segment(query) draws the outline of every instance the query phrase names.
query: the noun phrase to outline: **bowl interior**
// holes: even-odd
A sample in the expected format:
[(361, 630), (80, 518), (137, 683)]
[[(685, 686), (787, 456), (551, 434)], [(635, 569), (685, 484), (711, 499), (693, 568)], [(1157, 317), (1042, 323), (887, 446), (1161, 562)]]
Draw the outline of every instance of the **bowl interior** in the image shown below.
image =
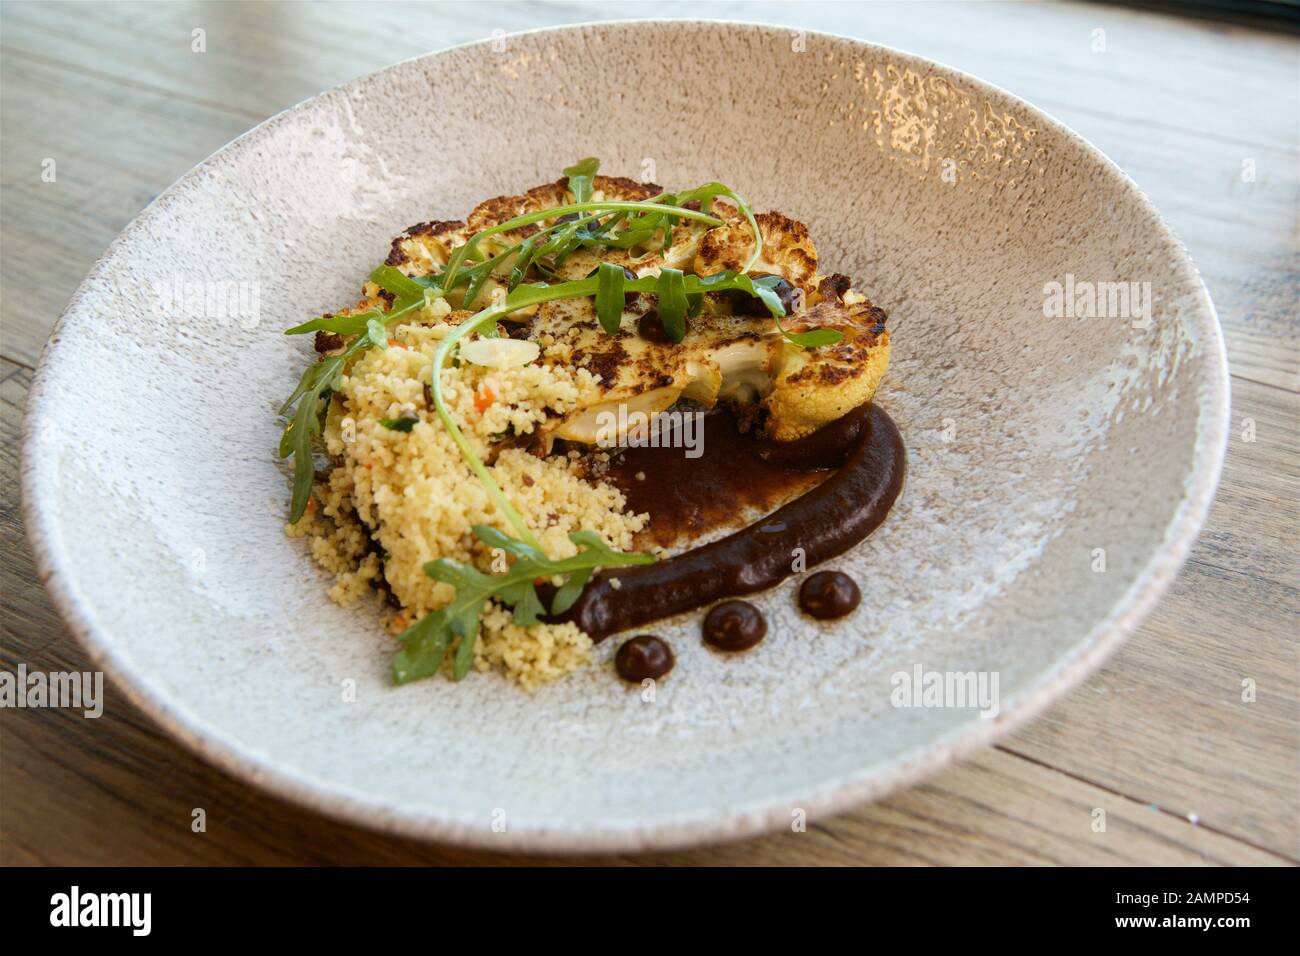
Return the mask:
[[(686, 841), (783, 824), (794, 806), (817, 812), (883, 792), (981, 741), (1060, 694), (1127, 631), (1178, 566), (1212, 494), (1223, 439), (1224, 363), (1212, 308), (1184, 255), (1134, 187), (1095, 151), (1038, 112), (986, 85), (913, 57), (849, 40), (746, 25), (675, 23), (610, 24), (521, 35), (412, 60), (305, 103), (252, 132), (184, 178), (128, 229), (85, 284), (54, 335), (34, 390), (24, 481), (33, 540), (59, 603), (95, 654), (154, 716), (220, 763), (311, 804), (382, 827), (499, 847), (611, 847)], [(419, 220), (460, 218), (480, 199), (548, 181), (582, 155), (600, 155), (605, 171), (682, 187), (716, 179), (809, 224), (825, 272), (845, 272), (891, 315), (895, 358), (877, 399), (897, 420), (909, 447), (909, 483), (885, 526), (839, 563), (863, 584), (864, 604), (848, 622), (818, 626), (795, 613), (791, 583), (761, 597), (771, 635), (755, 653), (724, 659), (700, 645), (697, 616), (660, 626), (680, 663), (650, 702), (612, 677), (606, 641), (597, 666), (529, 696), (493, 676), (390, 687), (390, 644), (370, 610), (336, 608), (302, 543), (283, 536), (289, 486), (276, 460), (277, 406), (296, 382), (310, 347), (281, 329), (350, 300), (400, 229)], [(997, 674), (1001, 712), (892, 706), (893, 674), (923, 670)], [(1061, 283), (1065, 314), (1052, 316), (1054, 282)], [(1087, 316), (1085, 287), (1100, 293)]]

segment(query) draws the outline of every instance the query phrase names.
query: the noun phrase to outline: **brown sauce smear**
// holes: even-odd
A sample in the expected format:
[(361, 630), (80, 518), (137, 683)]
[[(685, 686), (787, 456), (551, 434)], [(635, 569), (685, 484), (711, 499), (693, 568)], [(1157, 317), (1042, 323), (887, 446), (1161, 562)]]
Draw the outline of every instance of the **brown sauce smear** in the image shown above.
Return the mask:
[(802, 547), (809, 567), (842, 553), (868, 536), (883, 521), (902, 487), (907, 457), (895, 424), (881, 408), (864, 405), (801, 440), (780, 443), (740, 434), (727, 412), (706, 415), (702, 458), (687, 459), (682, 448), (627, 448), (605, 477), (626, 491), (632, 510), (651, 513), (650, 535), (660, 541), (705, 531), (735, 519), (745, 507), (765, 507), (824, 477), (815, 487), (754, 524), (728, 536), (651, 565), (611, 569), (595, 576), (562, 620), (572, 620), (596, 641), (618, 632), (722, 600), (771, 588), (792, 574), (794, 549)]
[(788, 461), (770, 460), (775, 443), (740, 431), (733, 413), (720, 407), (703, 413), (702, 428), (693, 425), (693, 437), (704, 454), (689, 459), (674, 430), (665, 429), (659, 443), (676, 447), (630, 447), (611, 452), (612, 460), (602, 477), (624, 492), (630, 512), (650, 514), (650, 523), (638, 539), (641, 544), (650, 542), (666, 547), (682, 539), (692, 539), (721, 526), (734, 525), (747, 512), (766, 511), (804, 491), (826, 476), (834, 462), (800, 460), (792, 455)]

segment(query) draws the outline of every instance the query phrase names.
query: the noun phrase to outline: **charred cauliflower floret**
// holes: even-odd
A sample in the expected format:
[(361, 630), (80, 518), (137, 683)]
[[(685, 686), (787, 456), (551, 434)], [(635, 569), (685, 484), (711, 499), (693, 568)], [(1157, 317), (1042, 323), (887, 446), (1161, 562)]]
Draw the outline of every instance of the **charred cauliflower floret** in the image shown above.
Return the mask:
[(427, 275), (437, 271), (448, 261), (454, 248), (465, 243), (471, 234), (465, 222), (457, 221), (426, 222), (413, 225), (393, 240), (390, 252), (384, 264), (399, 268), (408, 275)]
[[(436, 271), (447, 263), (455, 247), (462, 245), (478, 232), (501, 224), (513, 218), (572, 203), (573, 199), (564, 179), (535, 187), (520, 195), (495, 197), (477, 205), (465, 221), (424, 222), (410, 227), (393, 241), (386, 264), (400, 268), (408, 275), (426, 275)], [(593, 179), (593, 198), (605, 201), (639, 202), (659, 194), (663, 188), (653, 183), (640, 183), (624, 177), (598, 176)], [(540, 230), (537, 224), (528, 224), (490, 238), (483, 243), (483, 252), (490, 252), (510, 246)]]
[(639, 202), (657, 196), (664, 190), (655, 183), (643, 183), (624, 177), (611, 177), (596, 175), (593, 181), (593, 199), (607, 201)]
[[(536, 187), (518, 196), (498, 197), (483, 202), (471, 212), (468, 221), (470, 234), (499, 225), (513, 218), (565, 205), (574, 201), (564, 179)], [(595, 176), (593, 182), (593, 200), (638, 202), (659, 194), (663, 188), (651, 183), (641, 183), (621, 177)], [(527, 224), (493, 237), (490, 245), (503, 248), (518, 242), (542, 228), (536, 224)]]
[(546, 424), (541, 433), (588, 444), (623, 436), (622, 432), (602, 432), (602, 413), (623, 411), (622, 422), (638, 411), (650, 417), (667, 409), (681, 398), (712, 406), (729, 385), (733, 386), (748, 364), (759, 366), (756, 387), (762, 387), (770, 376), (771, 344), (767, 332), (755, 330), (751, 321), (728, 317), (705, 323), (694, 323), (680, 344), (649, 340), (636, 333), (640, 311), (625, 309), (622, 326), (616, 335), (607, 335), (601, 328), (589, 297), (544, 303), (529, 329), (529, 337), (540, 345), (544, 363), (565, 365), (588, 370), (598, 381), (596, 400)]
[(804, 350), (783, 342), (774, 364), (775, 374), (770, 393), (761, 402), (768, 413), (767, 432), (775, 440), (793, 440), (808, 434), (872, 399), (889, 362), (890, 342), (883, 311), (864, 299), (854, 305), (829, 299), (786, 321), (786, 328), (793, 333), (821, 329), (835, 329), (844, 335), (838, 343)]
[[(481, 202), (470, 214), (467, 221), (470, 235), (494, 227), (516, 217), (564, 205), (569, 201), (570, 194), (561, 181), (536, 187), (518, 196), (501, 196)], [(489, 251), (498, 246), (503, 248), (516, 243), (539, 230), (538, 224), (527, 224), (486, 239), (484, 251)]]
[(653, 416), (685, 398), (708, 408), (720, 400), (743, 404), (759, 403), (767, 413), (765, 431), (776, 440), (790, 440), (806, 435), (871, 399), (888, 363), (889, 340), (883, 312), (866, 301), (849, 306), (838, 300), (824, 302), (788, 320), (787, 328), (793, 332), (831, 327), (845, 336), (839, 343), (803, 350), (787, 342), (772, 323), (748, 317), (703, 313), (693, 320), (680, 343), (651, 341), (636, 333), (638, 314), (631, 308), (625, 311), (619, 332), (611, 336), (600, 328), (590, 298), (546, 302), (539, 310), (527, 334), (541, 346), (543, 362), (585, 368), (598, 379), (599, 389), (593, 402), (550, 420), (540, 431), (542, 436), (592, 444), (625, 435), (602, 431), (603, 414), (624, 411), (623, 422), (635, 411)]
[[(806, 226), (777, 212), (768, 212), (755, 216), (763, 242), (762, 256), (748, 270), (781, 276), (807, 294), (815, 290), (814, 279), (817, 273), (817, 253)], [(700, 240), (693, 266), (695, 274), (708, 275), (726, 270), (741, 272), (754, 246), (753, 231), (744, 217), (733, 205), (719, 201), (714, 207), (714, 214), (725, 220), (724, 225), (708, 230)]]

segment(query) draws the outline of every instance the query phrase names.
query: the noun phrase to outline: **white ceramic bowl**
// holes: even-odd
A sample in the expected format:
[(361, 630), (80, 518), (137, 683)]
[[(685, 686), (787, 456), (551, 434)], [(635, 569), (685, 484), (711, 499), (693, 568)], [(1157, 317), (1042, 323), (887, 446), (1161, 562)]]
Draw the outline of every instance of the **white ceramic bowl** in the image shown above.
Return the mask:
[[(795, 810), (825, 815), (907, 784), (1004, 733), (1074, 686), (1132, 630), (1170, 582), (1203, 522), (1223, 459), (1228, 402), (1227, 365), (1213, 308), (1191, 262), (1137, 188), (1095, 149), (1034, 108), (987, 84), (913, 56), (852, 40), (810, 33), (802, 50), (785, 29), (728, 23), (635, 22), (542, 31), (456, 48), (397, 65), (305, 102), (261, 125), (186, 175), (126, 229), (85, 281), (52, 335), (32, 390), (25, 442), (24, 491), (30, 537), (54, 600), (93, 658), (162, 726), (226, 770), (311, 807), (384, 830), (499, 849), (606, 850), (687, 844), (787, 826)], [(289, 487), (274, 458), (277, 404), (291, 388), (309, 352), (281, 329), (350, 300), (395, 233), (414, 221), (462, 216), (477, 200), (556, 178), (564, 164), (599, 154), (608, 173), (651, 177), (672, 189), (721, 178), (762, 208), (778, 208), (809, 223), (825, 265), (853, 276), (892, 316), (894, 361), (878, 399), (898, 421), (909, 447), (909, 485), (885, 526), (841, 562), (863, 582), (864, 604), (845, 624), (814, 625), (794, 614), (791, 583), (761, 598), (773, 630), (758, 651), (724, 659), (700, 645), (697, 615), (662, 626), (680, 661), (651, 704), (613, 678), (607, 641), (598, 666), (529, 696), (495, 676), (390, 687), (390, 644), (369, 612), (336, 608), (302, 544), (281, 533)], [(892, 674), (923, 670), (998, 674), (1001, 712), (892, 706)], [(1127, 317), (1046, 317), (1048, 283), (1138, 282)], [(189, 318), (183, 301), (157, 307), (178, 282), (244, 292), (244, 318)], [(1132, 314), (1146, 289), (1154, 302), (1147, 320)]]

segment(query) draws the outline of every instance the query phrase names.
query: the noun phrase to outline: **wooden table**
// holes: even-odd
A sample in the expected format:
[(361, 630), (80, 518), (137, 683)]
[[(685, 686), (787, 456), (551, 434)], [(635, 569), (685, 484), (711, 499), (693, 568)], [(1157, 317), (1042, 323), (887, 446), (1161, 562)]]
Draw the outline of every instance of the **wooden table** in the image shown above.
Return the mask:
[[(4, 669), (82, 670), (88, 661), (49, 605), (23, 541), (16, 480), (19, 431), (31, 373), (55, 318), (97, 256), (146, 203), (195, 163), (264, 118), (318, 91), (402, 58), (503, 31), (616, 16), (682, 16), (762, 20), (847, 34), (905, 49), (974, 73), (1033, 102), (1096, 143), (1138, 182), (1187, 244), (1217, 303), (1232, 363), (1233, 429), (1221, 490), (1202, 539), (1162, 604), (1113, 661), (1049, 713), (999, 746), (904, 793), (791, 834), (612, 862), (668, 863), (1257, 864), (1300, 862), (1300, 695), (1297, 648), (1298, 512), (1297, 169), (1300, 162), (1300, 50), (1294, 37), (1107, 6), (1009, 3), (813, 5), (701, 2), (685, 4), (268, 4), (5, 4), (0, 12), (3, 96), (1, 405)], [(58, 709), (0, 711), (0, 862), (61, 864), (546, 862), (405, 842), (334, 822), (258, 792), (208, 766), (168, 738), (110, 687), (104, 717), (92, 722)], [(193, 807), (207, 809), (207, 833), (190, 832)], [(41, 180), (45, 159), (55, 160), (56, 182)], [(206, 52), (192, 52), (195, 29), (205, 30)], [(1097, 807), (1106, 810), (1106, 831), (1091, 827)], [(1242, 701), (1243, 681), (1254, 681), (1255, 701)]]

